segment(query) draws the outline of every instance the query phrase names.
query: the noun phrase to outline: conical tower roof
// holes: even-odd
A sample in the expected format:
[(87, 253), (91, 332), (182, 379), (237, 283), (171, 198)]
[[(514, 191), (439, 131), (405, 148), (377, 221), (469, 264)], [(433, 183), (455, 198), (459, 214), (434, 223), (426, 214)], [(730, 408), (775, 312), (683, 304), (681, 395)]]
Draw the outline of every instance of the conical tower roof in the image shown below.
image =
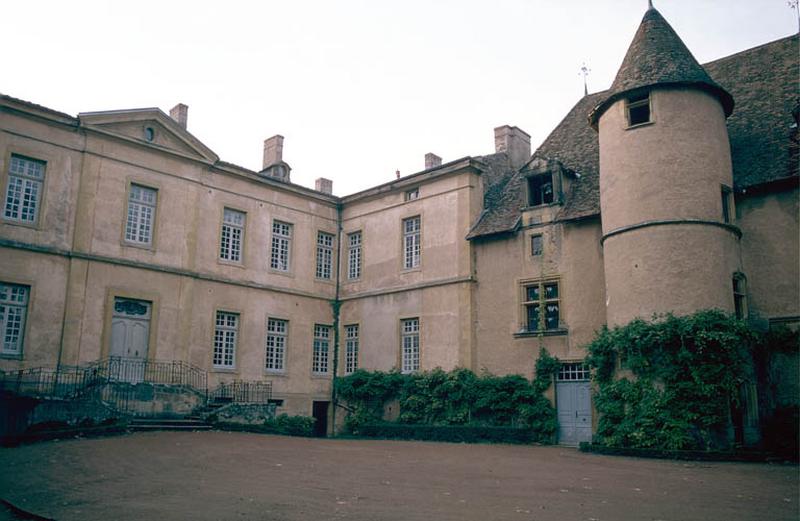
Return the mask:
[(718, 98), (724, 109), (726, 117), (731, 114), (734, 104), (732, 96), (712, 80), (671, 26), (655, 8), (650, 7), (645, 14), (606, 98), (593, 109), (589, 116), (590, 124), (596, 128), (600, 116), (617, 100), (632, 91), (657, 86), (690, 86), (707, 91)]

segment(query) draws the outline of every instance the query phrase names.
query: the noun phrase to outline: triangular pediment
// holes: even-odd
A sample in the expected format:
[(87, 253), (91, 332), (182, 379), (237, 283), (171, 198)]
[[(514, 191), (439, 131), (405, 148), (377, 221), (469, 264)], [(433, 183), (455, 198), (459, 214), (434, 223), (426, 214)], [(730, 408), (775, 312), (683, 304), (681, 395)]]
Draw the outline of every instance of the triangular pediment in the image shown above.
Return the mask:
[(215, 163), (219, 160), (218, 156), (190, 133), (158, 108), (137, 109), (81, 113), (78, 117), (82, 126), (138, 142), (164, 150), (170, 151), (206, 162)]

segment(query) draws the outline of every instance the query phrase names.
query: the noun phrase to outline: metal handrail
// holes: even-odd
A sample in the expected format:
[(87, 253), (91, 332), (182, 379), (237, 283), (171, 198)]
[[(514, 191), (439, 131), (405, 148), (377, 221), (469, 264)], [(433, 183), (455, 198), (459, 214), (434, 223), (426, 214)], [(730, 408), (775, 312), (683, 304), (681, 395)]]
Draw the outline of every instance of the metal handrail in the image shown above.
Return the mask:
[(272, 382), (255, 381), (235, 380), (234, 381), (221, 383), (213, 390), (209, 392), (209, 402), (222, 403), (268, 403), (272, 395)]

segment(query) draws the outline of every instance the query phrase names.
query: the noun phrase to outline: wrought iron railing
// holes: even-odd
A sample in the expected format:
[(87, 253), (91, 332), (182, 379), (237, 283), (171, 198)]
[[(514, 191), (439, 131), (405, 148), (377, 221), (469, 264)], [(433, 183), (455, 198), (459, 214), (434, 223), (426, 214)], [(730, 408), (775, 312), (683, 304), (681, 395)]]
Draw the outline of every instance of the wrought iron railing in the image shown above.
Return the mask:
[(271, 398), (272, 392), (272, 387), (271, 382), (233, 380), (235, 381), (221, 383), (218, 387), (209, 393), (209, 402), (214, 403), (268, 403)]

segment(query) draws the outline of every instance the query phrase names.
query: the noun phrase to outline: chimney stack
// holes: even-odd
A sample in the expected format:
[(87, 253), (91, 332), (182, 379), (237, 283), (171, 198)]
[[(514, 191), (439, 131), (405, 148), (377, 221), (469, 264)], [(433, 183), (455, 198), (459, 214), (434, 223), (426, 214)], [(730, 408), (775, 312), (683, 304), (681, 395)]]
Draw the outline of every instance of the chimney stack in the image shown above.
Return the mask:
[(442, 162), (442, 158), (432, 153), (426, 153), (425, 156), (425, 170), (441, 166)]
[(325, 178), (320, 177), (315, 180), (315, 190), (332, 196), (332, 180)]
[(178, 123), (183, 129), (187, 129), (188, 117), (188, 106), (182, 103), (179, 103), (170, 110), (170, 117)]
[(276, 135), (269, 138), (264, 141), (263, 164), (262, 168), (265, 169), (268, 167), (282, 162), (283, 143), (284, 137), (280, 135)]
[(527, 133), (515, 126), (505, 125), (494, 129), (496, 154), (504, 152), (508, 155), (510, 166), (515, 169), (521, 167), (530, 159), (531, 153), (530, 137)]
[(401, 175), (399, 170), (396, 170), (395, 175), (396, 175), (396, 179), (398, 179), (402, 176)]

